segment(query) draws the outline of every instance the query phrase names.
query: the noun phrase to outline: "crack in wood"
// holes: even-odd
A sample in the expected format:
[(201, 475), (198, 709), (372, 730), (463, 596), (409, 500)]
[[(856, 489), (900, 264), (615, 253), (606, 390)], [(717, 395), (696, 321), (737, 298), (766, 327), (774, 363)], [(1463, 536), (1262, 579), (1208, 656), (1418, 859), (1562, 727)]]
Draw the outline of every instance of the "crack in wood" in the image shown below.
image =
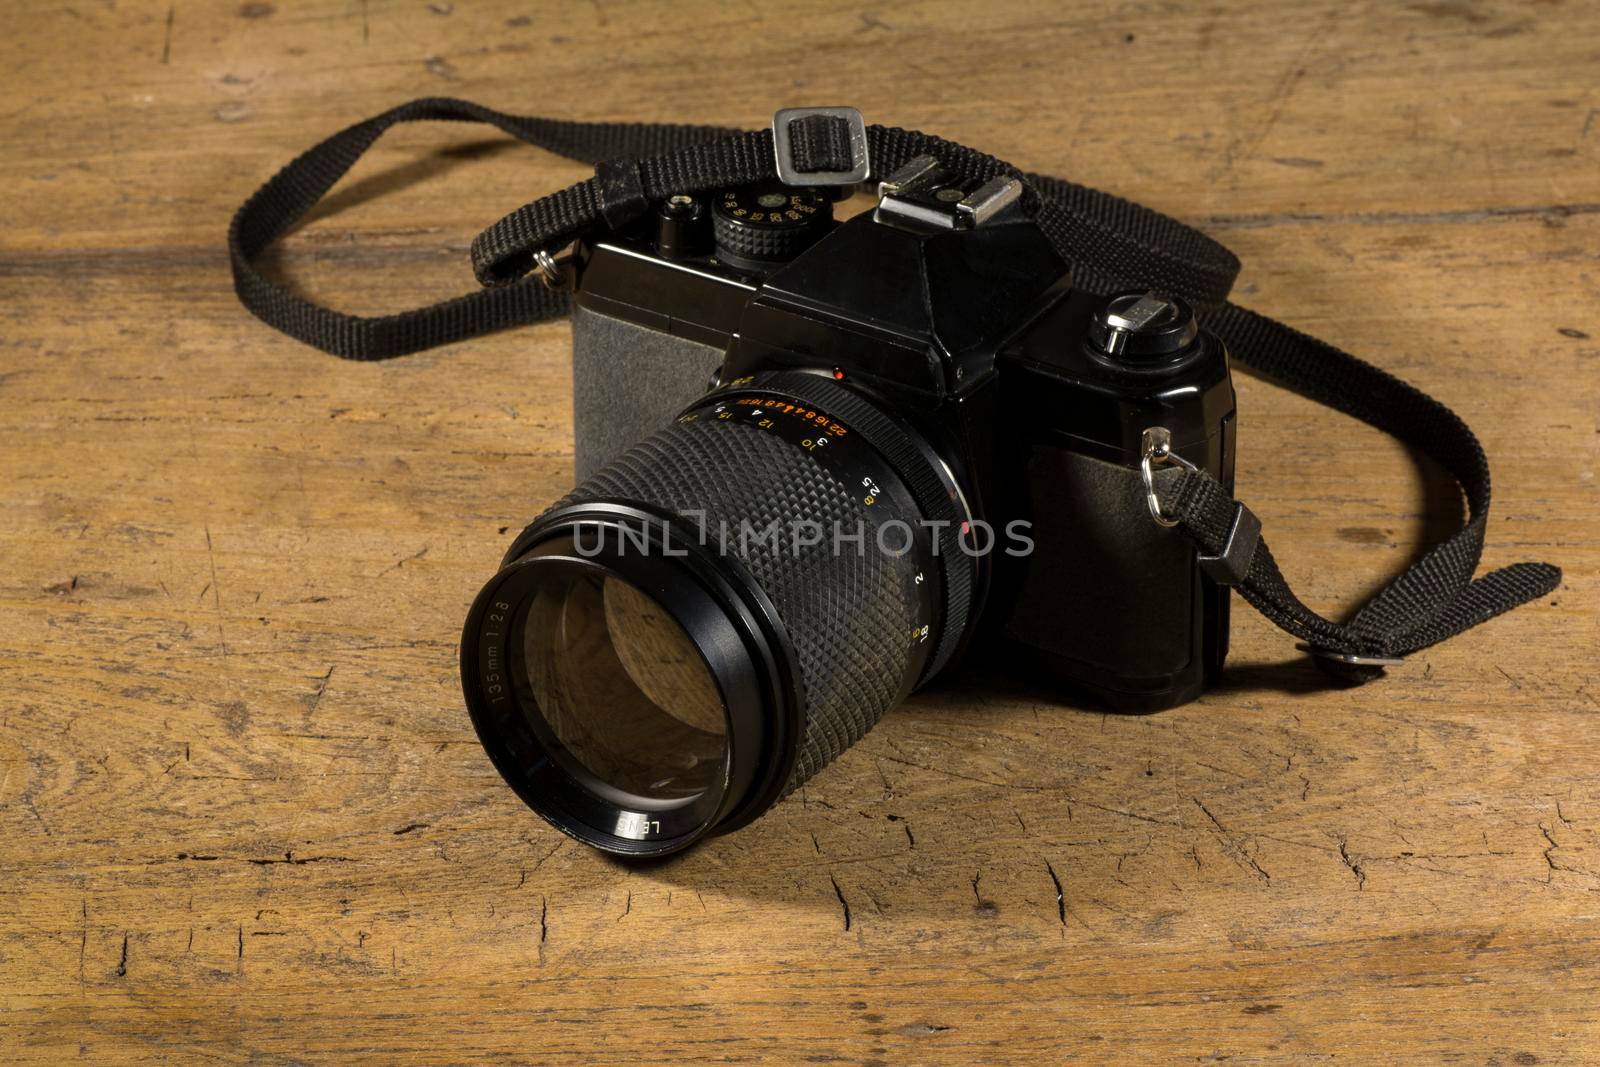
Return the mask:
[(852, 917), (850, 905), (834, 875), (830, 872), (829, 876), (834, 892), (842, 910), (844, 930), (848, 932), (852, 925)]

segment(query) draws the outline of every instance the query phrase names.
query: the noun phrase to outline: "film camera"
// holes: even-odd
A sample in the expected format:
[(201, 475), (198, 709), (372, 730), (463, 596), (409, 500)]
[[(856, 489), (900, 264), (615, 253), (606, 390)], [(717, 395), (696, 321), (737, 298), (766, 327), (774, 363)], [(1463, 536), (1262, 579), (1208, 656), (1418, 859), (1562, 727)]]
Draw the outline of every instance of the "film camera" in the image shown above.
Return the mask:
[(1153, 434), (1164, 451), (1232, 486), (1235, 418), (1227, 351), (1181, 300), (1152, 291), (1100, 296), (1074, 288), (1066, 266), (1020, 206), (1020, 181), (961, 182), (923, 156), (881, 182), (876, 206), (839, 223), (830, 191), (775, 182), (665, 199), (623, 232), (581, 243), (574, 256), (574, 394), (578, 487), (523, 530), (471, 610), (461, 647), (464, 687), (475, 725), (498, 768), (528, 803), (568, 833), (610, 852), (659, 855), (747, 823), (854, 743), (892, 706), (954, 664), (969, 647), (1121, 710), (1151, 711), (1191, 700), (1217, 675), (1227, 651), (1229, 599), (1189, 542), (1162, 529), (1139, 470)]

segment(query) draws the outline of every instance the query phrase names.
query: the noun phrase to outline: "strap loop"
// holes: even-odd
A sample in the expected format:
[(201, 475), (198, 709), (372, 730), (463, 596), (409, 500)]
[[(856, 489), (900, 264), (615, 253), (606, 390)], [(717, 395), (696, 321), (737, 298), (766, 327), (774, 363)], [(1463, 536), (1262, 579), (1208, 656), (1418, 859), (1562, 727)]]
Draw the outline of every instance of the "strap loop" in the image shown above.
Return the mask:
[(1236, 503), (1235, 517), (1227, 539), (1221, 550), (1215, 555), (1200, 554), (1197, 558), (1198, 565), (1218, 584), (1233, 587), (1241, 585), (1248, 575), (1262, 529), (1260, 519), (1242, 503)]

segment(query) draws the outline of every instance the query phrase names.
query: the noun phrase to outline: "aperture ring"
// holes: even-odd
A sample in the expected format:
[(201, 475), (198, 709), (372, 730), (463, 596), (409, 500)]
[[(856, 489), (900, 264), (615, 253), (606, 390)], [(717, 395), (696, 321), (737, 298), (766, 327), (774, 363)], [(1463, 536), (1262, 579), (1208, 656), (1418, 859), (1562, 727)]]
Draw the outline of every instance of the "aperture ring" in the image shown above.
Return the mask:
[(964, 525), (969, 521), (956, 486), (941, 476), (941, 460), (913, 440), (910, 432), (867, 399), (823, 375), (782, 371), (762, 374), (722, 390), (727, 393), (748, 392), (783, 395), (814, 405), (854, 431), (887, 461), (912, 494), (925, 518), (941, 523), (937, 532), (937, 554), (942, 578), (943, 600), (940, 632), (934, 652), (917, 682), (918, 687), (935, 677), (952, 658), (967, 630), (974, 594), (975, 563), (960, 543)]

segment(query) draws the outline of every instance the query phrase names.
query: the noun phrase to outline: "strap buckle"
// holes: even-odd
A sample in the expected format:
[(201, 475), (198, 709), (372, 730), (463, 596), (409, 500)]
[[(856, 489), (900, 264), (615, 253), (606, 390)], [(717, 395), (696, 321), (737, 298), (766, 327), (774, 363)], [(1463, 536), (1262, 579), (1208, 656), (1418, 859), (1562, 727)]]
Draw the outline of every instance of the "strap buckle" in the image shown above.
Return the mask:
[[(772, 128), (777, 177), (783, 184), (793, 186), (844, 186), (865, 182), (871, 170), (866, 128), (862, 114), (853, 106), (789, 108), (777, 111), (773, 117)], [(849, 166), (813, 170), (805, 169), (795, 158), (796, 137), (802, 137), (809, 141), (826, 141), (848, 151)], [(837, 156), (832, 162), (843, 162)]]
[(1298, 641), (1296, 649), (1333, 662), (1350, 666), (1375, 666), (1379, 667), (1401, 665), (1404, 661), (1404, 657), (1392, 657), (1340, 652), (1335, 650)]

